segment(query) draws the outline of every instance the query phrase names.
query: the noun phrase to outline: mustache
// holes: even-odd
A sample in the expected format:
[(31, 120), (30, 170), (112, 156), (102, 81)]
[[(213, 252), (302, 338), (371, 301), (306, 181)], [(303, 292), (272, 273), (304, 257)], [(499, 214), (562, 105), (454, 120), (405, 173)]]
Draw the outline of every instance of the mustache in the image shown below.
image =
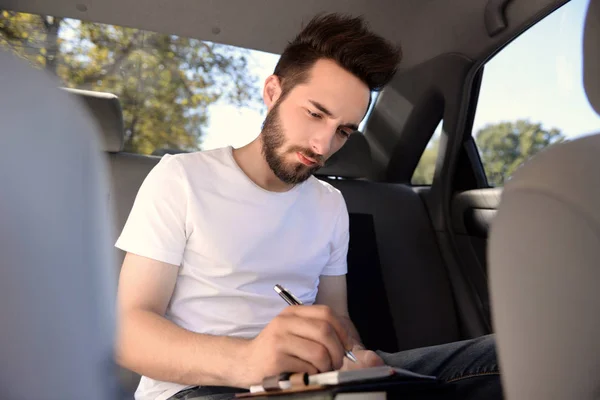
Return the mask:
[(313, 151), (309, 149), (297, 146), (295, 146), (291, 148), (290, 147), (289, 152), (294, 153), (298, 152), (311, 159), (316, 161), (318, 167), (323, 167), (325, 162), (325, 157), (322, 155), (318, 154)]

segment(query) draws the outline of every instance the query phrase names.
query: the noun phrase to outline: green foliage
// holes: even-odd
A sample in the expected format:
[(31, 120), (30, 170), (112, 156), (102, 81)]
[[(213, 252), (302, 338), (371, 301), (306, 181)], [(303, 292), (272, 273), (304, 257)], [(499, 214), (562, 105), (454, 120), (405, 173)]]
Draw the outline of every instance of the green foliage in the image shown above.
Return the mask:
[[(488, 181), (491, 186), (501, 186), (507, 181), (517, 168), (534, 155), (553, 144), (563, 141), (565, 137), (558, 129), (545, 130), (540, 123), (534, 123), (524, 120), (519, 120), (512, 122), (503, 122), (496, 124), (489, 124), (476, 133), (475, 138)], [(432, 184), (439, 144), (439, 137), (433, 139), (423, 154), (412, 178), (412, 183), (416, 185), (428, 185)]]
[(194, 150), (199, 148), (203, 128), (208, 120), (208, 106), (222, 99), (240, 106), (258, 104), (259, 94), (255, 77), (248, 72), (248, 51), (198, 40), (102, 24), (5, 11), (0, 11), (0, 46), (7, 47), (39, 68), (43, 68), (61, 78), (66, 86), (89, 90), (110, 92), (119, 96), (123, 108), (126, 140), (125, 151), (149, 154), (159, 148)]
[(477, 145), (480, 151), (481, 159), (488, 179), (488, 183), (492, 186), (502, 186), (506, 180), (512, 175), (517, 168), (530, 158), (542, 150), (553, 144), (564, 140), (564, 135), (557, 129), (545, 130), (540, 123), (531, 123), (525, 120), (519, 120), (514, 122), (505, 122), (486, 126), (477, 133), (475, 137)]

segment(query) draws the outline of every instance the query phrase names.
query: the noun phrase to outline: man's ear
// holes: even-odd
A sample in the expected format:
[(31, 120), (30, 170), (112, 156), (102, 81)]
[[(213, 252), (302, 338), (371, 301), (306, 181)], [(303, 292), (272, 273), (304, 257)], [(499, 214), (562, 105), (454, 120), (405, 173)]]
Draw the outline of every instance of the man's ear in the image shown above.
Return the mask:
[(263, 92), (263, 99), (268, 111), (270, 111), (280, 97), (282, 92), (281, 82), (278, 76), (274, 75), (270, 75), (265, 81)]

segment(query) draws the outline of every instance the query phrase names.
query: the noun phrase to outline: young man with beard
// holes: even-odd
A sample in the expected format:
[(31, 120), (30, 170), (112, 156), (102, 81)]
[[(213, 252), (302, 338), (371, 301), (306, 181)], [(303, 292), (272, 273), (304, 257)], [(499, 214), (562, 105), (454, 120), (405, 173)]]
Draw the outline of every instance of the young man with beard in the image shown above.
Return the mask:
[[(261, 133), (253, 142), (239, 149), (227, 148), (164, 157), (143, 182), (117, 246), (127, 252), (120, 275), (118, 360), (122, 365), (144, 375), (136, 393), (136, 399), (188, 399), (206, 395), (232, 397), (233, 393), (261, 381), (263, 377), (286, 371), (320, 372), (343, 368), (361, 368), (386, 363), (458, 382), (465, 398), (501, 398), (493, 341), (490, 337), (394, 354), (376, 353), (363, 347), (347, 312), (345, 275), (349, 235), (347, 210), (341, 192), (311, 175), (353, 135), (369, 107), (371, 91), (379, 90), (392, 79), (400, 59), (400, 50), (368, 30), (362, 20), (333, 14), (314, 18), (284, 51), (274, 72), (264, 83), (263, 98), (269, 111)], [(286, 307), (272, 287), (278, 282), (287, 287), (307, 305)], [(343, 356), (345, 350), (352, 349), (359, 362), (353, 363)]]

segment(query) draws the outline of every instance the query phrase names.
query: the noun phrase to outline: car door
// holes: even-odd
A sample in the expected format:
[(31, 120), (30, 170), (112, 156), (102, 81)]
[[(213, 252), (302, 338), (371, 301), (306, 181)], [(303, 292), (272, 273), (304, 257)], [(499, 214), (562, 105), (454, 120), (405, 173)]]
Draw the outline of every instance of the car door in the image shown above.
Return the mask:
[(487, 322), (491, 325), (486, 251), (489, 232), (501, 201), (504, 184), (521, 165), (544, 150), (561, 142), (596, 131), (600, 125), (600, 119), (588, 104), (583, 85), (581, 65), (582, 55), (581, 41), (585, 14), (589, 0), (572, 0), (545, 17), (497, 53), (485, 65), (481, 75), (481, 83), (473, 105), (473, 121), (470, 135), (466, 135), (460, 151), (457, 174), (465, 174), (468, 167), (477, 185), (464, 191), (465, 176), (456, 176), (449, 211), (454, 246), (461, 266), (473, 291)]

